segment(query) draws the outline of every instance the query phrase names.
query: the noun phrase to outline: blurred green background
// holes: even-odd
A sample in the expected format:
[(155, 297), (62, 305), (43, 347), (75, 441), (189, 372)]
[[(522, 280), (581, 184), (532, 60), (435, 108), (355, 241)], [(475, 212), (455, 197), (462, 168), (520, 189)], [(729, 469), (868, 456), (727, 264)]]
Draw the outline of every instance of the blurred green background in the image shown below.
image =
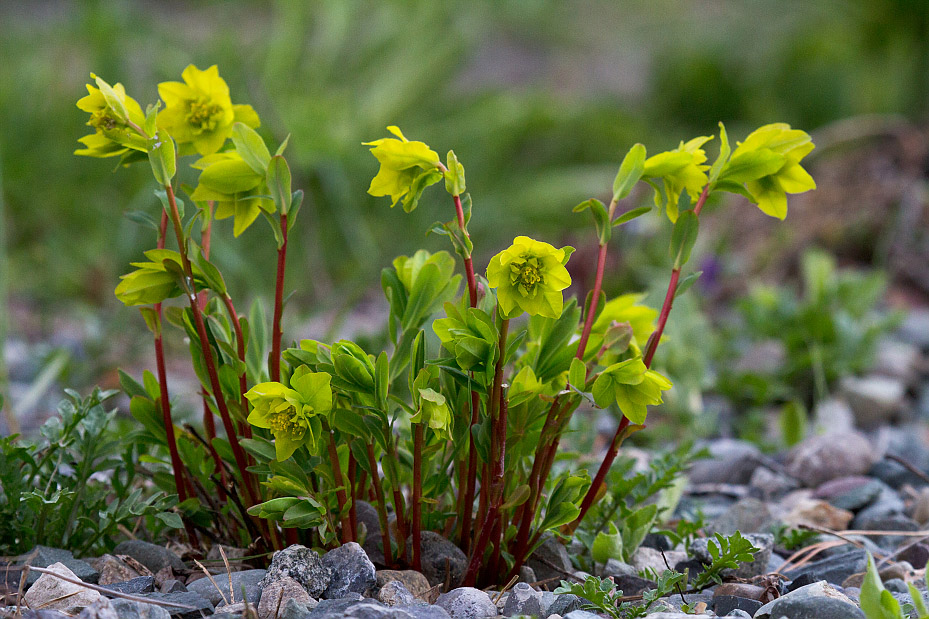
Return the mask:
[[(309, 315), (353, 306), (378, 285), (378, 272), (395, 256), (421, 247), (444, 248), (443, 240), (423, 235), (433, 221), (453, 217), (443, 191), (430, 192), (411, 216), (365, 194), (377, 165), (361, 142), (385, 136), (385, 126), (393, 123), (442, 154), (453, 148), (464, 164), (475, 210), (472, 228), (478, 266), (519, 233), (580, 247), (594, 243), (586, 218), (569, 214), (576, 202), (608, 192), (619, 160), (633, 142), (642, 141), (653, 151), (675, 147), (679, 139), (716, 132), (720, 119), (734, 138), (761, 124), (780, 120), (812, 132), (839, 119), (865, 114), (899, 114), (917, 122), (925, 119), (929, 78), (929, 3), (924, 0), (793, 0), (696, 1), (648, 0), (561, 2), (527, 0), (323, 1), (40, 1), (0, 2), (0, 166), (8, 293), (26, 312), (9, 315), (11, 334), (51, 329), (58, 315), (92, 314), (104, 336), (128, 325), (144, 340), (137, 314), (118, 308), (112, 291), (127, 263), (153, 244), (152, 232), (125, 219), (126, 210), (157, 210), (150, 173), (142, 166), (113, 173), (115, 161), (73, 157), (86, 117), (75, 106), (92, 71), (124, 86), (143, 106), (157, 98), (156, 83), (178, 79), (186, 64), (218, 65), (237, 102), (252, 104), (263, 119), (262, 133), (275, 143), (292, 133), (289, 155), (297, 187), (304, 187), (308, 198), (294, 234), (287, 287), (299, 291), (289, 311)], [(238, 299), (268, 294), (273, 286), (274, 243), (262, 221), (232, 245), (230, 221), (219, 224), (214, 255)]]

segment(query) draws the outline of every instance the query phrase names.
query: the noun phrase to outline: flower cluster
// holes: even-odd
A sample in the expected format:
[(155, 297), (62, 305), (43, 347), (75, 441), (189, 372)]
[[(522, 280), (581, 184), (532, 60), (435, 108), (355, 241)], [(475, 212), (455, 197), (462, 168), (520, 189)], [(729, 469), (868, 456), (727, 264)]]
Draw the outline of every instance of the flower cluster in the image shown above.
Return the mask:
[(534, 240), (524, 235), (514, 238), (513, 245), (492, 258), (488, 264), (487, 276), (490, 286), (496, 288), (499, 306), (504, 317), (512, 317), (523, 311), (531, 315), (539, 315), (552, 318), (560, 317), (563, 307), (563, 290), (570, 286), (571, 278), (565, 265), (574, 248), (566, 247), (558, 250), (550, 244)]

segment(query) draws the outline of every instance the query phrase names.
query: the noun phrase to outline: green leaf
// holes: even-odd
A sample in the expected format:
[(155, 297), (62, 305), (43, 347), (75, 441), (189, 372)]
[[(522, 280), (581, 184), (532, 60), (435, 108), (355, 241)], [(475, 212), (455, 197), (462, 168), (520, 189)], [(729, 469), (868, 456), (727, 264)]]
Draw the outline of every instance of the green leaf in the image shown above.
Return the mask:
[(595, 538), (591, 547), (591, 557), (598, 563), (605, 563), (610, 559), (614, 559), (620, 561), (624, 560), (623, 545), (623, 538), (613, 522), (609, 522), (609, 532), (601, 531)]
[(658, 515), (658, 505), (651, 504), (634, 511), (623, 519), (621, 525), (621, 533), (623, 541), (623, 551), (625, 560), (630, 561), (632, 556), (650, 531)]
[(675, 299), (687, 292), (697, 281), (704, 271), (697, 271), (690, 273), (680, 280), (676, 288), (674, 296)]
[(234, 194), (251, 190), (258, 186), (264, 178), (264, 174), (255, 172), (244, 160), (231, 159), (214, 163), (201, 172), (199, 180), (200, 184), (215, 191), (225, 194)]
[(436, 168), (431, 168), (422, 172), (415, 177), (411, 183), (409, 192), (403, 197), (402, 204), (405, 212), (410, 213), (418, 206), (418, 202), (427, 187), (436, 183), (443, 178), (443, 173)]
[(860, 593), (860, 605), (868, 619), (903, 619), (902, 611), (896, 601), (883, 586), (872, 556), (868, 552), (867, 561), (867, 567)]
[(464, 168), (457, 158), (454, 152), (451, 149), (447, 154), (447, 169), (444, 174), (446, 191), (453, 196), (459, 196), (464, 193), (466, 189)]
[(689, 261), (690, 257), (698, 235), (699, 225), (698, 216), (692, 210), (681, 212), (673, 228), (670, 250), (670, 254), (674, 259), (674, 269), (678, 270)]
[(586, 365), (579, 359), (573, 357), (569, 370), (569, 384), (580, 391), (584, 391), (586, 386), (586, 374), (587, 376)]
[(267, 172), (271, 156), (263, 140), (255, 130), (241, 122), (237, 122), (233, 125), (232, 138), (236, 151), (255, 173), (264, 176)]
[(740, 153), (733, 157), (720, 173), (718, 179), (741, 184), (756, 180), (775, 173), (787, 162), (785, 156), (765, 148)]
[(377, 358), (375, 365), (375, 397), (381, 409), (386, 411), (387, 405), (387, 400), (389, 388), (389, 361), (386, 352), (382, 351)]
[(203, 278), (209, 288), (224, 298), (227, 294), (227, 289), (222, 275), (216, 266), (206, 259), (200, 251), (196, 251), (194, 255), (194, 261), (196, 265), (202, 272)]
[(184, 528), (183, 522), (179, 515), (173, 512), (162, 512), (155, 514), (155, 517), (160, 520), (166, 525), (171, 528), (178, 529)]
[(644, 168), (644, 164), (646, 157), (646, 151), (645, 146), (637, 142), (629, 151), (626, 155), (614, 180), (613, 187), (613, 195), (612, 199), (615, 203), (626, 197), (631, 191), (634, 186), (641, 178)]
[(302, 190), (297, 190), (292, 193), (290, 206), (288, 212), (288, 232), (292, 229), (297, 219), (298, 214), (303, 203), (304, 193)]
[(649, 206), (644, 206), (633, 209), (614, 219), (611, 226), (618, 226), (624, 224), (650, 212), (653, 208)]
[(149, 138), (147, 142), (147, 148), (149, 160), (153, 173), (157, 183), (162, 186), (166, 186), (170, 185), (176, 173), (176, 158), (174, 141), (165, 131), (159, 130), (154, 137)]
[(161, 320), (159, 315), (152, 307), (139, 307), (139, 310), (150, 332), (156, 337), (161, 337)]
[(287, 215), (290, 209), (293, 197), (291, 189), (292, 177), (287, 161), (281, 156), (274, 156), (270, 161), (267, 169), (266, 178), (266, 182), (268, 189), (277, 208), (281, 213)]
[(717, 180), (724, 166), (728, 163), (731, 152), (731, 148), (728, 140), (728, 136), (724, 125), (721, 121), (719, 124), (720, 130), (720, 152), (718, 157), (711, 168), (709, 176), (709, 182), (712, 186)]
[(799, 400), (794, 400), (784, 405), (781, 411), (779, 419), (781, 434), (785, 444), (789, 447), (795, 445), (800, 442), (805, 438), (807, 431), (807, 412), (805, 406)]

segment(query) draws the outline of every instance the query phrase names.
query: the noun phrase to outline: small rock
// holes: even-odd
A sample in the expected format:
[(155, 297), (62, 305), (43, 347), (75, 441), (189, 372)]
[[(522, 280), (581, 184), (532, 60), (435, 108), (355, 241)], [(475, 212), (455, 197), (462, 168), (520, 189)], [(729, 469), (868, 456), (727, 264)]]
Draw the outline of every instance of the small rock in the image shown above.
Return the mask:
[(542, 612), (541, 599), (541, 594), (525, 583), (517, 583), (513, 588), (503, 608), (503, 613), (506, 617), (517, 615), (540, 616)]
[(785, 596), (771, 603), (771, 607), (767, 613), (761, 611), (764, 607), (755, 612), (754, 619), (780, 619), (784, 618), (795, 619), (866, 619), (864, 613), (853, 603), (848, 603), (834, 598), (824, 597), (818, 598), (812, 597), (808, 598), (790, 599)]
[(853, 411), (846, 401), (840, 398), (831, 398), (816, 405), (813, 414), (813, 431), (818, 435), (828, 435), (849, 433), (855, 431), (855, 420)]
[(814, 499), (800, 499), (782, 520), (787, 526), (809, 525), (828, 528), (832, 530), (845, 530), (855, 515), (851, 512), (834, 506), (826, 501)]
[(805, 574), (817, 581), (826, 581), (830, 583), (840, 584), (853, 574), (863, 572), (866, 566), (866, 551), (856, 548), (819, 560), (810, 562), (799, 568), (787, 572), (786, 576), (796, 579)]
[(182, 583), (178, 580), (174, 579), (170, 579), (163, 582), (159, 590), (162, 593), (172, 593), (187, 592), (188, 588)]
[(104, 585), (128, 581), (139, 577), (143, 575), (128, 565), (122, 560), (110, 554), (104, 554), (94, 562), (93, 566), (100, 574), (97, 584)]
[[(914, 532), (919, 530), (919, 525), (913, 520), (901, 514), (892, 516), (863, 519), (860, 520), (861, 528), (866, 530), (883, 531), (891, 531)], [(907, 536), (884, 535), (879, 536), (870, 536), (875, 543), (884, 548), (893, 549), (908, 541)]]
[(730, 535), (737, 531), (747, 533), (761, 531), (772, 523), (772, 514), (765, 503), (755, 498), (745, 498), (738, 501), (725, 513), (711, 522), (708, 526), (708, 533), (720, 533), (724, 535)]
[(285, 603), (279, 615), (279, 619), (303, 619), (317, 606), (317, 602), (311, 599), (302, 603), (293, 598), (289, 598)]
[(857, 426), (866, 429), (877, 427), (892, 420), (903, 408), (906, 391), (906, 385), (902, 380), (884, 376), (871, 375), (863, 377), (846, 376), (840, 381), (841, 389), (854, 414)]
[(714, 592), (714, 597), (723, 596), (729, 596), (745, 598), (753, 600), (760, 600), (766, 590), (762, 587), (745, 583), (739, 583), (732, 582), (728, 583), (723, 583), (715, 587)]
[(731, 610), (730, 613), (725, 616), (727, 617), (733, 617), (745, 619), (752, 619), (752, 614), (740, 609)]
[[(349, 610), (353, 607), (361, 603), (360, 595), (359, 597), (329, 600), (320, 600), (307, 616), (302, 619), (337, 619), (342, 617), (351, 616)], [(272, 615), (263, 619), (273, 619)], [(259, 619), (263, 618), (259, 614)]]
[[(457, 587), (463, 579), (468, 566), (468, 558), (457, 546), (437, 533), (424, 530), (421, 534), (421, 559), (422, 571), (432, 586), (449, 582), (451, 588)], [(407, 538), (407, 548), (412, 547), (412, 536)]]
[[(25, 594), (24, 599), (27, 605), (33, 608), (38, 608), (67, 611), (71, 609), (89, 606), (103, 596), (96, 591), (59, 579), (55, 575), (46, 573), (40, 576)], [(71, 570), (62, 563), (54, 563), (46, 569), (68, 578), (77, 580), (78, 578)]]
[(429, 592), (431, 587), (425, 576), (419, 572), (414, 570), (378, 570), (376, 573), (376, 587), (381, 588), (390, 582), (395, 581), (402, 583), (409, 592), (415, 597), (428, 602), (425, 597)]
[(761, 602), (753, 599), (724, 595), (722, 596), (714, 594), (712, 609), (718, 616), (730, 615), (733, 610), (741, 610), (753, 614), (762, 607)]
[(461, 587), (440, 595), (435, 604), (444, 609), (452, 619), (471, 619), (494, 616), (498, 614), (497, 609), (488, 595), (483, 591), (470, 587)]
[(798, 483), (793, 479), (763, 466), (759, 466), (752, 474), (749, 485), (755, 494), (766, 500), (772, 500), (781, 497), (789, 492), (798, 488)]
[(263, 586), (258, 605), (257, 613), (259, 619), (273, 619), (278, 611), (289, 600), (294, 600), (301, 603), (315, 602), (305, 589), (297, 580), (286, 575), (281, 575), (280, 577)]
[(136, 594), (150, 593), (154, 591), (154, 576), (142, 576), (123, 582), (117, 582), (106, 585), (107, 589), (117, 592), (135, 595)]
[(166, 567), (170, 567), (174, 572), (181, 572), (185, 570), (185, 565), (179, 556), (164, 547), (140, 540), (128, 540), (117, 545), (113, 552), (114, 555), (128, 555), (149, 569), (154, 575)]
[(110, 600), (106, 598), (101, 598), (87, 607), (78, 615), (78, 619), (170, 619), (170, 615), (167, 610), (156, 605), (121, 599)]
[(412, 605), (417, 601), (410, 591), (399, 581), (390, 581), (380, 588), (377, 594), (377, 600), (389, 606), (408, 605)]
[(546, 611), (550, 616), (554, 614), (564, 616), (575, 610), (579, 610), (583, 605), (587, 604), (587, 601), (572, 594), (557, 594), (552, 602)]
[(605, 578), (607, 577), (634, 576), (638, 573), (633, 566), (612, 558), (607, 560), (600, 571), (600, 576)]
[[(764, 605), (753, 615), (757, 619), (781, 619), (782, 615), (772, 612), (774, 605), (785, 600), (810, 600), (814, 602), (821, 602), (825, 600), (830, 600), (857, 608), (852, 600), (831, 585), (823, 581), (818, 581), (791, 591), (783, 596)], [(799, 619), (827, 619), (826, 615), (820, 618), (816, 615), (798, 615)], [(839, 619), (843, 615), (829, 615), (830, 618)], [(850, 619), (855, 615), (847, 615), (848, 619)], [(793, 615), (785, 615), (793, 619)]]
[(200, 579), (189, 584), (187, 589), (196, 593), (209, 600), (214, 606), (224, 602), (230, 604), (243, 601), (243, 588), (245, 595), (245, 599), (252, 605), (258, 605), (261, 595), (260, 583), (268, 571), (260, 569), (236, 572), (229, 574), (214, 575), (212, 581), (207, 578)]
[(907, 562), (914, 566), (926, 566), (929, 561), (929, 546), (921, 543), (909, 547), (898, 554), (897, 557), (899, 560)]
[[(173, 617), (177, 619), (201, 619), (204, 614), (208, 615), (213, 613), (214, 607), (209, 601), (196, 593), (188, 592), (182, 593), (172, 593), (168, 594), (156, 593), (145, 594), (143, 597), (158, 603)], [(179, 606), (188, 606), (194, 608), (182, 608)]]
[(301, 545), (293, 545), (274, 554), (268, 572), (259, 584), (260, 588), (265, 589), (274, 581), (280, 580), (282, 576), (287, 576), (293, 579), (303, 587), (311, 598), (319, 598), (328, 587), (332, 577), (330, 569), (324, 565), (318, 553)]
[(519, 582), (527, 583), (528, 584), (537, 582), (537, 578), (533, 569), (526, 565), (521, 565), (519, 572)]
[(355, 542), (349, 542), (326, 553), (322, 560), (323, 565), (330, 570), (331, 577), (330, 582), (322, 597), (328, 599), (344, 598), (347, 593), (352, 592), (362, 594), (376, 583), (376, 569), (360, 545)]
[(667, 569), (667, 565), (673, 566), (677, 563), (687, 559), (687, 553), (683, 551), (671, 551), (663, 553), (652, 548), (644, 547), (639, 547), (631, 558), (632, 565), (635, 569), (637, 573), (646, 570), (651, 569), (660, 574)]
[(876, 357), (873, 366), (875, 372), (900, 380), (907, 386), (912, 385), (917, 377), (922, 361), (922, 356), (918, 346), (906, 342), (884, 339), (879, 342)]
[(761, 453), (757, 446), (749, 442), (731, 439), (720, 439), (712, 442), (707, 446), (712, 458), (694, 462), (688, 474), (692, 484), (712, 484), (716, 483), (729, 484), (744, 484), (748, 483), (754, 471), (759, 465)]
[[(21, 561), (35, 567), (47, 568), (56, 563), (63, 564), (82, 581), (93, 584), (98, 582), (100, 573), (87, 562), (73, 557), (72, 552), (66, 550), (38, 545), (29, 552), (19, 557)], [(31, 586), (41, 575), (37, 572), (31, 570), (27, 576), (26, 587)]]
[(886, 485), (875, 500), (867, 507), (858, 512), (852, 523), (852, 527), (856, 529), (863, 529), (865, 523), (885, 518), (888, 518), (904, 514), (905, 504), (896, 491)]
[(209, 550), (207, 554), (206, 559), (210, 561), (223, 561), (223, 555), (225, 555), (225, 559), (229, 562), (231, 567), (235, 568), (237, 564), (241, 564), (240, 559), (248, 555), (248, 549), (220, 544), (214, 544)]
[(908, 594), (909, 590), (905, 581), (899, 578), (894, 578), (883, 581), (885, 588), (893, 593), (899, 593)]
[(600, 615), (584, 610), (575, 610), (565, 615), (563, 619), (600, 619)]
[(785, 465), (787, 473), (809, 487), (816, 487), (828, 481), (839, 477), (866, 473), (873, 463), (874, 459), (870, 443), (864, 435), (856, 432), (849, 432), (824, 436), (809, 437), (788, 452)]

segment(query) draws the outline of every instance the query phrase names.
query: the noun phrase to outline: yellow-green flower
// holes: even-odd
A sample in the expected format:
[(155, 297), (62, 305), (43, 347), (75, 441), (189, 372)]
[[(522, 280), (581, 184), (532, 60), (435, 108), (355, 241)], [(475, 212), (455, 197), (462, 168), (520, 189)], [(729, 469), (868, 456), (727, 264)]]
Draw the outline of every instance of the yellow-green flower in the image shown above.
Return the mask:
[(419, 398), (419, 409), (415, 415), (410, 418), (411, 423), (418, 423), (427, 425), (439, 436), (443, 438), (449, 438), (449, 431), (451, 423), (451, 413), (447, 405), (445, 396), (430, 388), (418, 388)]
[[(707, 159), (705, 152), (701, 147), (713, 136), (700, 136), (685, 143), (682, 141), (677, 149), (658, 154), (646, 159), (642, 176), (650, 178), (663, 179), (667, 203), (667, 213), (672, 222), (676, 222), (678, 215), (678, 201), (682, 192), (686, 190), (692, 201), (697, 200), (708, 180), (706, 172), (710, 167), (704, 164)], [(662, 200), (660, 195), (656, 190), (655, 200), (660, 208)]]
[(499, 306), (504, 317), (511, 318), (521, 310), (529, 314), (557, 318), (561, 315), (563, 307), (563, 292), (572, 282), (565, 265), (574, 248), (555, 249), (552, 245), (523, 236), (514, 238), (513, 245), (492, 258), (487, 269), (487, 275), (490, 286), (496, 288)]
[(231, 134), (234, 122), (241, 122), (253, 128), (259, 126), (260, 120), (251, 106), (232, 104), (227, 83), (219, 76), (217, 65), (201, 72), (195, 65), (188, 65), (182, 73), (183, 82), (163, 82), (158, 85), (159, 94), (166, 107), (157, 115), (157, 125), (168, 132), (182, 149), (180, 154), (189, 154), (192, 150), (183, 146), (188, 145), (200, 155), (216, 153)]
[(267, 196), (269, 192), (265, 182), (265, 176), (254, 171), (236, 151), (210, 154), (195, 162), (192, 167), (202, 170), (197, 187), (190, 196), (196, 201), (216, 201), (215, 219), (234, 217), (234, 235), (237, 237), (254, 222), (262, 210), (272, 214), (276, 209), (273, 200), (261, 196)]
[(633, 423), (640, 424), (645, 421), (647, 414), (647, 406), (663, 403), (661, 392), (670, 389), (672, 385), (665, 377), (654, 371), (648, 369), (640, 356), (608, 366), (597, 378), (592, 388), (592, 394), (598, 406), (605, 407), (616, 401), (623, 414)]
[(388, 126), (388, 130), (398, 138), (385, 138), (362, 144), (373, 147), (371, 152), (381, 164), (378, 174), (372, 179), (368, 192), (372, 196), (390, 196), (392, 200), (392, 208), (400, 199), (404, 197), (404, 206), (407, 211), (411, 211), (426, 185), (436, 182), (443, 177), (438, 168), (440, 161), (438, 154), (430, 149), (424, 142), (408, 141), (397, 126)]
[(289, 388), (278, 382), (267, 382), (256, 385), (245, 394), (253, 408), (247, 419), (255, 427), (269, 429), (275, 437), (276, 460), (282, 461), (288, 458), (302, 445), (315, 446), (322, 432), (321, 416), (327, 415), (332, 407), (331, 375), (324, 372), (312, 372), (305, 366), (299, 366), (291, 379)]
[(91, 77), (95, 80), (97, 87), (87, 84), (88, 95), (77, 101), (76, 106), (91, 115), (87, 124), (95, 129), (94, 133), (78, 139), (86, 148), (76, 150), (74, 154), (95, 157), (119, 156), (131, 150), (146, 152), (146, 138), (138, 131), (144, 124), (144, 114), (139, 104), (133, 99), (126, 95), (124, 86), (120, 83), (111, 86), (92, 72)]
[(756, 151), (768, 150), (783, 157), (783, 164), (773, 173), (755, 180), (746, 181), (745, 186), (758, 206), (765, 214), (782, 219), (786, 218), (787, 208), (786, 193), (794, 194), (802, 193), (816, 188), (815, 180), (800, 166), (800, 161), (815, 148), (810, 136), (802, 130), (793, 130), (787, 123), (775, 123), (763, 126), (750, 134), (733, 152), (730, 165), (735, 165), (740, 159)]
[[(148, 305), (162, 302), (167, 299), (179, 296), (183, 293), (176, 274), (182, 269), (182, 259), (177, 251), (165, 249), (155, 249), (144, 252), (145, 257), (150, 261), (130, 263), (136, 270), (121, 276), (121, 281), (114, 291), (117, 298), (127, 306)], [(202, 269), (192, 264), (195, 284), (198, 290), (204, 288), (204, 279)], [(166, 268), (166, 261), (174, 263), (171, 272)]]

